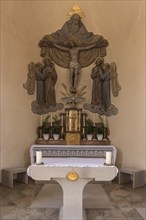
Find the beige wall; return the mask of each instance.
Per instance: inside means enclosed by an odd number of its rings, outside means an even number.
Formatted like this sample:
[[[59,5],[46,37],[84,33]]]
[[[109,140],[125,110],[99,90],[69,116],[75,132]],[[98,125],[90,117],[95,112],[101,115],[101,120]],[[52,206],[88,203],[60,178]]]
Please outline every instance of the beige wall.
[[[67,19],[66,15],[75,2],[73,1],[1,1],[1,85],[1,164],[0,162],[1,169],[7,167],[29,165],[29,147],[36,141],[36,129],[39,123],[39,116],[31,113],[31,102],[35,99],[35,95],[29,96],[21,85],[26,81],[27,71],[27,66],[30,61],[41,61],[40,50],[36,43],[47,33],[51,33],[61,28],[64,23]],[[109,41],[109,45],[105,59],[108,62],[116,62],[118,69],[119,77],[119,81],[122,87],[122,90],[117,98],[112,98],[112,103],[118,107],[119,111],[118,115],[108,118],[108,122],[110,130],[110,137],[111,143],[117,147],[118,152],[117,165],[130,166],[146,169],[145,164],[145,68],[145,5],[145,1],[101,1],[76,1],[87,17],[82,20],[89,31],[102,35]],[[91,102],[91,94],[92,82],[90,76],[92,65],[82,70],[80,81],[80,87],[87,84],[87,91],[86,102]],[[68,71],[60,67],[56,67],[58,74],[58,79],[56,87],[57,101],[61,102],[60,90],[62,90],[61,84],[65,78],[68,83]],[[92,117],[91,113],[87,112]]]

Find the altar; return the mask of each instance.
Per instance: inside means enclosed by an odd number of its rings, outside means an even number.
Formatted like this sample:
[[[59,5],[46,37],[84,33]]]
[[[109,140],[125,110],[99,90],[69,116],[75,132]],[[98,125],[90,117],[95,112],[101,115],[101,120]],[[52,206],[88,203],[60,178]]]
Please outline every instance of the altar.
[[[36,162],[36,153],[37,151],[41,151],[42,153],[42,157],[45,158],[60,158],[58,157],[65,158],[69,157],[82,158],[96,158],[98,164],[98,159],[100,158],[104,159],[104,163],[105,162],[106,152],[111,152],[111,156],[112,164],[114,165],[116,160],[117,150],[115,146],[111,145],[32,145],[30,149],[30,156],[31,164]]]
[[[85,220],[86,216],[85,211],[83,205],[83,191],[86,184],[93,180],[98,181],[110,181],[114,179],[118,172],[118,169],[114,166],[117,152],[115,146],[79,146],[75,145],[67,146],[61,146],[63,145],[56,146],[32,145],[30,149],[30,153],[31,159],[32,164],[28,168],[28,175],[35,180],[42,181],[54,180],[62,187],[63,193],[63,205],[61,209],[60,208],[59,220]],[[42,161],[44,163],[39,165],[35,163],[36,151],[42,151]],[[106,161],[105,154],[107,151],[111,151],[112,155],[112,164],[108,165],[105,164]]]

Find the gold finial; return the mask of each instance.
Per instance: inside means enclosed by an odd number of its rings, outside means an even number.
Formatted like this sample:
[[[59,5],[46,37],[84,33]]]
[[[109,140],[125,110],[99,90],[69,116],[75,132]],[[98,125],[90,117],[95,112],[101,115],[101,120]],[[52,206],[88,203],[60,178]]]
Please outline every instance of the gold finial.
[[[79,16],[83,18],[84,16],[85,18],[85,15],[81,10],[79,6],[78,6],[76,2],[67,14],[68,17],[70,17],[74,14],[78,14]]]

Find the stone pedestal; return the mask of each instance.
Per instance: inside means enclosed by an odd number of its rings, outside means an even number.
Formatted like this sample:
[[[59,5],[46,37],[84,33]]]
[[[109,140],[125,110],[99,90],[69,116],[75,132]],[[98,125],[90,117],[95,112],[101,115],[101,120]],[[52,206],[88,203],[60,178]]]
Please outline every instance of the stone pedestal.
[[[88,179],[79,179],[76,181],[70,181],[66,179],[62,179],[57,178],[53,179],[58,182],[61,186],[63,190],[63,205],[60,211],[59,218],[59,220],[84,220],[88,219],[86,217],[85,210],[83,206],[83,190],[86,184],[92,180],[93,179],[86,178]]]

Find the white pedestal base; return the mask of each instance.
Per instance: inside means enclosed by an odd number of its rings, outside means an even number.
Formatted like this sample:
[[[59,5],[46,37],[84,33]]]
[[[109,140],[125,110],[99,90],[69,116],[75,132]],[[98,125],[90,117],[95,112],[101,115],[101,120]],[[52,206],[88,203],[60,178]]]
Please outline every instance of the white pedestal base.
[[[59,218],[59,220],[87,220],[85,210],[83,207],[83,190],[86,184],[92,180],[92,179],[87,178],[83,179],[79,179],[75,181],[70,181],[67,179],[63,179],[55,178],[54,180],[58,182],[61,186],[63,190],[63,206],[60,211]]]

